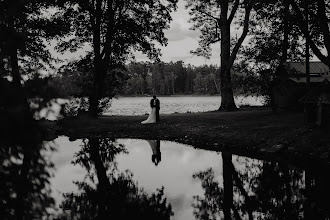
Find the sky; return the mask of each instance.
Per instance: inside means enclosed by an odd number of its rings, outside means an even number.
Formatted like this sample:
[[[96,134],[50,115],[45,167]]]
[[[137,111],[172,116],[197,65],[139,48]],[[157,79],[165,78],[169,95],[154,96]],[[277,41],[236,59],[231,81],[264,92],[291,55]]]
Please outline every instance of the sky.
[[[182,61],[186,64],[190,64],[196,66],[204,65],[205,64],[209,65],[211,64],[220,66],[220,45],[221,44],[217,43],[212,46],[212,56],[208,59],[194,55],[190,53],[191,50],[195,50],[198,46],[198,42],[200,31],[198,30],[190,30],[192,24],[188,22],[190,16],[187,9],[185,9],[186,0],[179,0],[177,10],[171,14],[173,19],[168,30],[165,30],[165,35],[168,39],[168,45],[165,47],[160,47],[162,55],[160,59],[165,62],[171,62]],[[76,52],[72,54],[67,52],[63,55],[58,56],[69,60],[76,59],[80,56],[84,54],[83,50]],[[149,61],[149,59],[143,54],[139,52],[135,52],[135,57],[136,61]],[[239,31],[232,27],[232,32],[236,32],[240,35]],[[54,53],[57,54],[53,49],[49,49]],[[243,44],[247,43],[248,36],[244,43]],[[317,60],[314,56],[313,61]],[[91,49],[89,48],[83,48],[86,49]]]
[[[161,60],[165,62],[176,61],[182,61],[186,64],[191,64],[197,66],[205,64],[215,64],[219,65],[220,61],[220,45],[214,45],[211,58],[207,59],[190,54],[190,50],[195,50],[198,46],[198,40],[200,32],[197,30],[190,30],[192,24],[188,22],[190,16],[188,13],[188,9],[185,9],[186,2],[183,0],[179,0],[178,5],[177,11],[172,13],[172,21],[169,29],[165,31],[165,35],[168,39],[168,45],[165,47],[161,47],[161,51],[162,55]],[[146,56],[140,53],[136,53],[136,61],[147,61],[148,59]]]
[[[200,31],[196,30],[189,30],[193,25],[187,21],[190,19],[189,10],[185,8],[186,0],[179,0],[178,5],[177,11],[172,13],[172,21],[169,29],[165,31],[165,35],[168,39],[168,45],[165,47],[161,47],[161,51],[162,55],[161,60],[165,62],[176,61],[182,61],[186,64],[191,64],[195,66],[198,66],[206,64],[208,65],[212,64],[220,66],[220,43],[216,43],[211,46],[212,50],[212,55],[210,59],[205,59],[205,58],[190,54],[190,50],[195,50],[198,46],[198,42]],[[144,55],[140,53],[136,53],[136,61],[148,61],[148,58]],[[232,26],[231,31],[233,37],[235,33],[240,36],[242,30],[237,30],[236,27]],[[314,55],[311,61],[319,61],[319,59]],[[242,45],[247,44],[249,37],[248,35]],[[325,48],[321,53],[326,54]]]
[[[195,50],[198,46],[198,40],[200,32],[196,29],[195,31],[191,30],[192,24],[188,22],[190,16],[187,9],[185,7],[186,2],[183,0],[179,0],[177,10],[171,14],[173,19],[170,24],[170,28],[164,31],[167,39],[168,37],[168,45],[165,47],[160,47],[162,55],[160,59],[165,62],[175,61],[182,61],[186,64],[191,64],[195,66],[198,66],[206,64],[215,64],[220,65],[220,44],[214,45],[212,55],[210,59],[205,59],[205,58],[190,54],[190,50]],[[90,50],[90,47],[85,47],[81,50],[73,53],[67,52],[63,54],[59,54],[53,49],[56,44],[54,40],[49,49],[51,53],[60,58],[69,60],[77,59],[85,54],[84,50]],[[134,53],[136,61],[150,61],[145,55],[140,52],[136,52]]]

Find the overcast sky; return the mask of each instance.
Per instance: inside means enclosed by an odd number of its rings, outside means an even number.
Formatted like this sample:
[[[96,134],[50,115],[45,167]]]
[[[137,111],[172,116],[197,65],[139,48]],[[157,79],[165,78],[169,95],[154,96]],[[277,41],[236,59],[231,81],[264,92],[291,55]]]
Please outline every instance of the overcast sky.
[[[165,35],[168,39],[168,45],[165,47],[161,47],[161,54],[162,52],[161,60],[165,62],[175,61],[182,61],[186,64],[191,64],[195,66],[198,66],[206,64],[213,64],[220,65],[220,44],[218,43],[212,46],[212,55],[210,59],[205,59],[205,58],[190,54],[190,50],[195,50],[198,46],[198,41],[200,32],[197,29],[196,31],[190,30],[192,24],[187,22],[190,17],[187,9],[185,9],[186,0],[179,0],[178,5],[177,11],[172,13],[172,17],[173,19],[168,30],[165,31]],[[76,51],[78,52],[72,53],[67,52],[63,55],[60,55],[53,50],[53,48],[50,48],[51,52],[58,55],[62,58],[70,60],[75,59],[79,59],[79,55],[80,56],[84,54],[84,50]],[[137,52],[135,55],[136,61],[150,61],[147,57],[141,53]],[[241,32],[232,27],[232,33],[237,32],[239,36]],[[312,60],[316,61],[315,56]],[[86,47],[85,49],[89,50],[91,49]],[[248,40],[245,40],[244,44]]]
[[[206,64],[215,64],[219,65],[220,59],[220,45],[215,45],[213,51],[212,56],[209,60],[195,55],[190,54],[190,51],[196,49],[198,45],[199,31],[189,30],[192,24],[188,23],[189,17],[188,10],[184,7],[186,3],[184,0],[179,0],[178,4],[178,8],[176,12],[172,13],[172,17],[173,19],[170,25],[170,29],[165,31],[165,35],[168,39],[168,43],[167,47],[162,47],[162,55],[161,60],[165,62],[176,61],[184,60],[184,63],[189,64],[189,63],[196,66]],[[136,61],[147,61],[148,59],[144,55],[140,53],[136,53]]]
[[[205,58],[190,54],[190,51],[196,49],[198,45],[199,31],[193,31],[189,29],[193,24],[188,23],[189,17],[188,10],[185,9],[186,2],[183,0],[179,0],[178,5],[177,11],[172,13],[172,17],[173,19],[168,30],[165,31],[165,35],[168,39],[168,45],[165,47],[161,47],[161,54],[162,52],[161,60],[165,62],[176,61],[182,61],[186,64],[191,64],[197,66],[205,64],[215,64],[219,65],[220,61],[220,44],[214,45],[212,56],[210,59],[205,59]],[[63,59],[63,58],[68,60],[79,59],[79,56],[83,56],[85,54],[84,50],[91,50],[87,46],[81,50],[77,51],[73,53],[67,52],[62,55],[54,51],[55,40],[50,47],[51,53]],[[135,55],[136,61],[150,61],[144,54],[137,52]]]

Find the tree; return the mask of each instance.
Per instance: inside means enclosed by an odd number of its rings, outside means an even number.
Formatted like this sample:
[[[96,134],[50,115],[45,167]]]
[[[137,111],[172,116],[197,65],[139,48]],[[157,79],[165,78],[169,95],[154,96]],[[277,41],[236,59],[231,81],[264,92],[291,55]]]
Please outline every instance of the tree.
[[[289,0],[290,4],[295,12],[297,24],[304,35],[307,41],[308,41],[313,52],[323,63],[330,67],[330,35],[329,20],[330,16],[329,9],[329,1],[327,0],[308,1],[307,3],[308,9],[306,9],[306,1],[294,0]],[[322,51],[322,49],[326,50],[326,56]],[[308,21],[308,26],[306,25]]]
[[[219,110],[226,111],[231,111],[237,108],[234,101],[231,80],[231,69],[241,46],[248,33],[250,14],[254,4],[255,4],[255,0],[247,0],[243,1],[237,0],[224,0],[220,1],[214,0],[186,0],[187,2],[186,8],[190,8],[190,14],[192,17],[189,21],[193,23],[193,30],[200,29],[201,33],[199,43],[199,47],[191,53],[203,56],[209,57],[211,53],[211,45],[220,41],[221,53],[221,59],[220,63],[221,73],[220,77],[221,79],[221,105]],[[231,26],[233,22],[242,24],[243,26],[242,34],[233,45],[231,39]]]
[[[119,0],[91,0],[87,1],[71,0],[61,0],[65,9],[63,14],[67,21],[71,24],[72,31],[67,41],[62,41],[57,48],[61,51],[69,50],[74,51],[86,43],[92,47],[92,62],[94,71],[93,90],[90,96],[90,106],[89,110],[92,115],[97,116],[98,112],[98,100],[104,95],[106,74],[110,74],[110,79],[113,78],[113,72],[116,68],[123,67],[125,61],[133,50],[137,50],[147,54],[149,58],[157,60],[160,54],[160,50],[155,47],[155,41],[162,45],[166,45],[167,41],[163,31],[168,28],[171,20],[170,12],[176,9],[177,0],[168,0],[164,1],[158,0],[147,1],[129,0],[125,1]]]
[[[8,75],[12,77],[13,83],[17,86],[21,86],[21,75],[24,74],[30,73],[36,70],[44,70],[55,60],[51,55],[46,47],[46,40],[52,39],[68,30],[66,24],[61,17],[50,15],[46,16],[47,10],[52,6],[54,6],[53,1],[43,0],[29,0],[25,1],[11,0],[0,1],[0,28],[1,32],[0,41],[0,57],[2,57],[2,64],[1,68],[3,75]]]
[[[192,177],[200,179],[204,193],[204,198],[199,196],[195,196],[193,206],[196,219],[217,219],[224,215],[224,219],[300,219],[303,214],[305,218],[307,213],[303,213],[302,207],[305,200],[311,198],[305,198],[302,192],[304,188],[304,171],[298,170],[290,170],[287,164],[281,164],[274,162],[261,161],[255,159],[233,156],[227,152],[222,153],[223,163],[223,185],[218,182],[212,168],[197,173]],[[315,206],[314,217],[319,211],[325,217],[317,219],[326,219],[327,213],[320,203]],[[231,161],[236,158],[237,167]],[[223,210],[223,215],[220,214]]]
[[[18,220],[29,219],[41,219],[50,214],[49,210],[54,208],[55,202],[51,195],[51,191],[50,178],[53,172],[53,163],[45,156],[55,149],[52,143],[44,144],[40,142],[40,140],[27,141],[23,144],[18,144],[16,136],[12,142],[7,144],[2,141],[0,148],[0,162],[1,166],[0,173],[0,184],[1,188],[0,195],[0,219],[14,219]],[[37,136],[37,133],[30,134]]]
[[[251,37],[246,45],[243,46],[242,55],[236,68],[245,73],[239,78],[241,87],[244,93],[250,93],[260,95],[266,98],[266,104],[272,104],[272,107],[275,107],[273,96],[275,85],[274,80],[280,74],[284,74],[287,72],[282,70],[282,64],[288,60],[295,61],[303,61],[305,54],[303,36],[295,22],[294,12],[286,0],[268,0],[266,1],[261,1],[255,4],[254,9],[255,13],[251,21]]]
[[[80,193],[67,193],[63,195],[65,199],[62,203],[61,207],[66,210],[70,210],[74,219],[106,219],[110,217],[121,219],[153,219],[168,220],[173,214],[171,206],[167,201],[164,195],[164,188],[159,189],[150,195],[142,188],[138,187],[137,182],[133,180],[133,174],[127,170],[126,172],[119,172],[115,159],[116,155],[123,153],[127,153],[126,148],[122,145],[116,143],[116,141],[109,139],[92,139],[84,140],[83,146],[74,159],[74,164],[79,164],[88,171],[84,182],[75,182],[80,189]]]
[[[56,61],[51,55],[46,46],[48,41],[59,35],[67,30],[66,24],[61,18],[51,14],[46,15],[50,7],[54,6],[54,1],[46,0],[27,0],[23,1],[13,0],[4,0],[0,2],[0,65],[0,84],[5,83],[0,86],[1,91],[0,98],[0,109],[3,109],[0,118],[5,119],[0,126],[0,130],[5,130],[7,135],[4,135],[5,138],[12,137],[25,137],[27,131],[35,127],[33,116],[38,109],[33,108],[37,106],[41,108],[46,106],[48,100],[44,93],[38,94],[39,99],[32,103],[32,99],[28,99],[28,95],[46,85],[44,84],[38,84],[38,88],[34,87],[27,88],[25,83],[28,78],[38,79],[40,70],[47,70],[47,67],[51,67],[52,63]],[[11,82],[7,83],[3,77],[7,77]]]

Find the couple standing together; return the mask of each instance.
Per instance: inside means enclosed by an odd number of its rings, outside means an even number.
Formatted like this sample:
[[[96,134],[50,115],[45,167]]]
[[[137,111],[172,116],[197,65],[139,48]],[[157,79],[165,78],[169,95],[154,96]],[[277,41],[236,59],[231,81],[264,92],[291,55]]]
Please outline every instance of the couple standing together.
[[[142,124],[153,123],[158,123],[160,121],[159,118],[160,103],[159,99],[155,96],[152,97],[154,98],[150,100],[151,112],[149,115],[149,117],[145,120],[141,122]]]

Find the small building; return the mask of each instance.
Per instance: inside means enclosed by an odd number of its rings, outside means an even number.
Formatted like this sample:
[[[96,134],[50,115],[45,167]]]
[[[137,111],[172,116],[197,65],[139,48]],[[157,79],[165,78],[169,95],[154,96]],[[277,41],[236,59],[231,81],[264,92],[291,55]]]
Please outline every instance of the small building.
[[[312,89],[304,96],[298,101],[304,105],[304,107],[305,121],[309,123],[314,123],[322,127],[329,127],[330,125],[330,82],[326,79],[324,79],[324,81],[316,87]]]
[[[305,62],[287,62],[279,67],[276,79],[274,80],[273,93],[275,106],[279,109],[287,109],[302,110],[304,106],[302,102],[298,101],[308,92],[306,89],[306,66]],[[330,70],[328,66],[321,62],[310,62],[310,87],[311,89],[315,88],[321,84],[325,80],[330,81]]]

